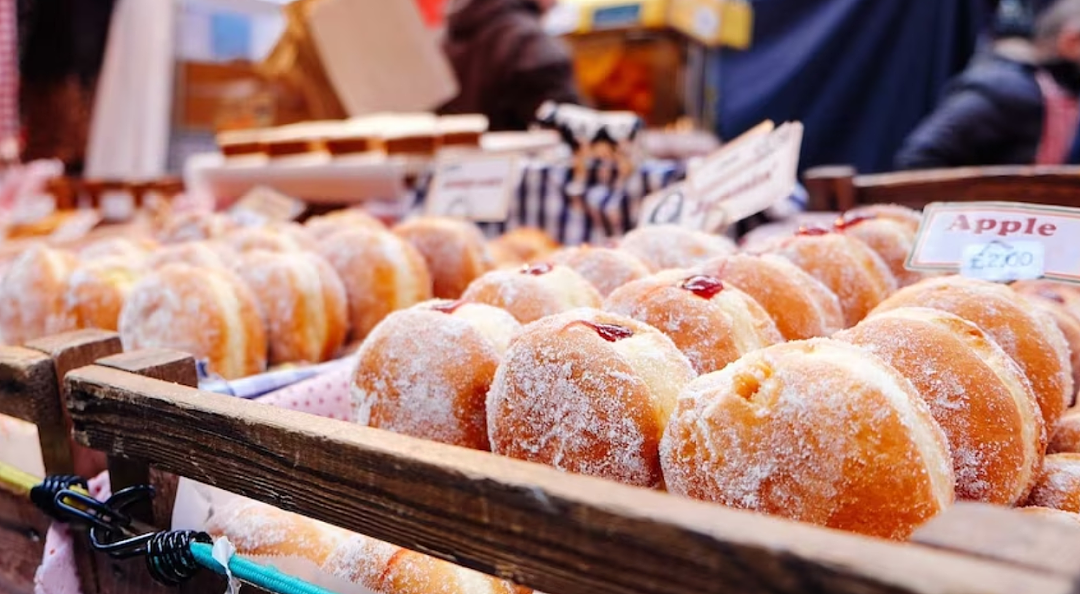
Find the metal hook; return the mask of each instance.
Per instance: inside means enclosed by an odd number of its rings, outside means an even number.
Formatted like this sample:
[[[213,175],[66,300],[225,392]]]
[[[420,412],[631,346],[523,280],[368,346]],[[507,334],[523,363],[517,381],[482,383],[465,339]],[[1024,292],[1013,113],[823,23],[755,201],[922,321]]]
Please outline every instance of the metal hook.
[[[84,519],[90,526],[89,534],[92,547],[117,559],[123,559],[146,554],[146,545],[153,537],[155,533],[137,534],[132,530],[133,518],[125,511],[132,506],[154,498],[155,490],[151,485],[138,485],[123,489],[114,494],[106,502],[100,502],[93,498],[73,491],[62,491],[56,495],[56,505],[71,515]],[[68,498],[82,505],[84,510],[67,503]],[[115,540],[118,535],[121,539]]]

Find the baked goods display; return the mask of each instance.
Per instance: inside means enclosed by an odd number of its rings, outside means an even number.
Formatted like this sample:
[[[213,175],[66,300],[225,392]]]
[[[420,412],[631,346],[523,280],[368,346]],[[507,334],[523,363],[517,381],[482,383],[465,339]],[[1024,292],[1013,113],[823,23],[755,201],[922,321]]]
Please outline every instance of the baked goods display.
[[[834,228],[841,233],[861,240],[882,258],[895,278],[899,287],[910,285],[926,277],[925,273],[909,270],[905,266],[908,255],[913,247],[916,231],[908,225],[897,220],[866,214],[850,214],[840,218],[834,224]]]
[[[0,287],[0,337],[5,343],[18,345],[45,335],[49,329],[48,322],[64,314],[64,304],[63,297],[68,278],[76,266],[77,257],[71,252],[49,248],[39,244],[28,249],[12,262],[5,272]]]
[[[606,311],[633,318],[654,327],[668,336],[689,360],[698,373],[717,371],[747,353],[783,341],[772,319],[761,305],[748,295],[714,277],[678,270],[670,270],[622,286],[614,291],[605,301],[603,306]]]
[[[50,334],[88,328],[95,328],[116,331],[121,308],[135,283],[144,271],[138,260],[119,256],[109,256],[81,260],[66,279],[61,290],[61,307],[50,316],[46,324],[46,331]]]
[[[553,263],[566,266],[574,270],[595,286],[602,297],[607,297],[616,289],[627,283],[644,278],[650,274],[649,268],[637,257],[622,250],[584,245],[561,249],[551,254],[549,260]]]
[[[131,290],[120,312],[119,333],[125,350],[152,348],[170,348],[190,353],[198,359],[206,359],[215,373],[228,380],[256,374],[265,370],[267,363],[267,338],[256,301],[251,289],[237,276],[227,269],[210,267],[199,268],[185,264],[176,263],[166,265],[142,277]]]
[[[489,242],[489,248],[499,265],[517,266],[543,259],[558,248],[559,244],[542,230],[531,227],[519,227],[505,233]]]
[[[909,380],[881,359],[857,347],[828,339],[814,339],[777,345],[751,353],[721,371],[701,376],[684,389],[661,442],[660,458],[668,488],[674,493],[822,525],[886,538],[903,539],[926,520],[940,512],[954,500],[954,479],[946,436]]]
[[[1080,453],[1057,453],[1045,456],[1043,467],[1034,485],[1027,503],[1031,506],[1045,507],[1073,513],[1080,513]]]
[[[626,234],[619,243],[619,248],[638,257],[654,272],[674,268],[679,269],[692,267],[713,258],[734,253],[736,249],[734,243],[724,237],[704,233],[672,225],[642,226]]]
[[[570,268],[544,262],[525,266],[515,270],[497,270],[486,273],[471,283],[461,297],[467,301],[486,304],[505,309],[521,323],[528,323],[550,315],[581,307],[600,307],[602,300],[598,291],[587,280]]]
[[[474,449],[488,450],[486,398],[497,368],[519,324],[508,312],[491,306],[457,301],[435,300],[392,313],[377,326],[364,342],[359,352],[352,388],[354,420],[360,424]]]
[[[493,268],[494,262],[487,250],[486,239],[477,227],[469,222],[447,218],[425,217],[406,221],[394,227],[393,232],[411,244],[425,260],[432,277],[433,293],[436,298],[458,299],[471,282],[482,274]]]

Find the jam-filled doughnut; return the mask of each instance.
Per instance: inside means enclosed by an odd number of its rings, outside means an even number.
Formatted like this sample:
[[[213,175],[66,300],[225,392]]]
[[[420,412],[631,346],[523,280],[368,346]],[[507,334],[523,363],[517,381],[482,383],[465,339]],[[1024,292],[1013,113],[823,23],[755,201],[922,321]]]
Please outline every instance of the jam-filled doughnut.
[[[954,499],[952,464],[946,437],[909,381],[881,359],[857,347],[827,338],[776,345],[749,354],[720,371],[702,376],[683,389],[661,444],[661,460],[668,489],[677,494],[801,521],[885,538],[906,539],[918,526],[946,508]]]
[[[69,251],[50,248],[42,244],[34,244],[21,254],[6,268],[0,283],[0,341],[12,345],[20,345],[48,334],[50,320],[64,314],[63,294],[67,281],[77,264],[77,257]]]
[[[348,318],[346,293],[343,283],[335,271],[325,259],[315,253],[298,251],[279,253],[255,249],[243,254],[237,272],[252,290],[267,328],[270,366],[290,362],[318,363],[332,358],[344,344],[348,331]]]
[[[483,303],[504,309],[510,313],[521,323],[528,323],[549,315],[581,307],[600,307],[602,299],[596,288],[580,275],[568,267],[546,263],[525,266],[516,270],[497,270],[486,273],[471,283],[462,296],[463,300],[478,303]]]
[[[1034,307],[1008,287],[980,280],[949,276],[928,279],[900,290],[877,308],[874,313],[905,307],[929,307],[952,313],[975,324],[992,337],[1019,365],[1033,386],[1046,426],[1052,429],[1072,399],[1074,391],[1068,346],[1063,335],[1049,315]]]
[[[911,208],[895,204],[874,204],[857,207],[844,212],[844,218],[855,218],[870,217],[891,220],[901,224],[908,228],[912,234],[917,232],[922,220],[922,213]]]
[[[727,286],[717,278],[684,271],[670,270],[647,278],[632,282],[618,289],[605,300],[604,309],[645,323],[665,333],[687,357],[698,373],[707,373],[721,369],[744,354],[783,341],[771,317],[754,299],[733,286]]]
[[[584,308],[546,317],[525,327],[512,341],[487,397],[488,435],[493,453],[540,463],[571,472],[602,477],[637,486],[660,487],[664,484],[658,458],[658,443],[680,389],[695,376],[690,363],[666,336],[641,322],[617,315]]]
[[[1048,452],[1053,453],[1080,453],[1080,409],[1072,408],[1065,412],[1056,425],[1050,432],[1050,440]]]
[[[394,233],[411,244],[424,258],[432,277],[433,293],[436,298],[457,299],[473,280],[494,267],[493,259],[487,250],[486,240],[479,228],[471,222],[449,218],[423,217],[403,222],[393,229]]]
[[[896,280],[881,257],[860,240],[822,228],[813,227],[801,230],[798,235],[777,242],[769,251],[786,258],[821,282],[838,296],[844,316],[846,326],[852,326],[862,319],[877,305],[897,289]]]
[[[822,283],[783,257],[768,254],[757,256],[746,254],[736,254],[713,259],[695,269],[702,274],[718,278],[727,285],[731,285],[747,294],[759,303],[771,316],[784,339],[789,340],[798,340],[831,335],[844,327],[843,314],[838,297]]]
[[[626,234],[619,243],[619,248],[638,257],[654,272],[669,269],[679,269],[690,268],[703,263],[712,258],[735,253],[736,249],[735,244],[727,238],[672,225],[657,225],[640,227]]]
[[[914,244],[915,232],[907,225],[896,220],[869,215],[848,215],[834,222],[834,228],[839,232],[862,241],[879,255],[889,268],[896,280],[899,287],[908,286],[926,277],[926,273],[906,269],[906,262]]]
[[[1080,513],[1080,453],[1057,453],[1045,456],[1042,469],[1034,485],[1026,505],[1044,507],[1075,513]]]
[[[295,223],[281,223],[270,225],[241,228],[226,235],[222,240],[239,252],[260,250],[283,253],[317,249],[317,243],[305,228]]]
[[[1069,346],[1070,358],[1074,387],[1080,389],[1080,291],[1070,286],[1050,281],[1023,281],[1010,285],[1013,289],[1032,300],[1039,307],[1048,313],[1062,332]]]
[[[311,236],[321,241],[331,237],[340,231],[363,229],[376,230],[386,230],[387,228],[379,219],[358,208],[336,210],[322,215],[313,216],[304,222],[304,226]]]
[[[85,328],[95,328],[113,331],[117,330],[120,311],[127,296],[142,273],[142,269],[128,258],[113,256],[81,261],[67,278],[62,291],[62,308],[57,314],[51,317],[47,325],[50,334]]]
[[[351,331],[353,340],[362,339],[390,312],[408,307],[432,298],[431,278],[423,257],[407,242],[386,230],[360,229],[350,229],[337,232],[320,246],[319,253],[327,259],[337,272],[345,286],[348,299]]]
[[[119,322],[119,333],[125,349],[164,348],[179,350],[208,361],[210,371],[226,379],[236,379],[265,371],[267,350],[266,332],[259,315],[258,306],[250,288],[238,277],[228,269],[211,267],[199,268],[184,264],[169,264],[142,277],[131,290],[121,310]]]
[[[834,338],[852,343],[880,357],[911,381],[946,434],[951,448],[957,498],[1013,506],[1023,501],[1039,467],[1046,448],[1046,429],[1034,392],[1024,373],[996,342],[972,323],[947,312],[925,308],[900,308],[871,316],[852,329],[837,334]]]
[[[351,388],[355,421],[360,424],[445,443],[482,450],[489,450],[486,414],[486,395],[513,334],[521,327],[508,312],[491,306],[457,301],[435,300],[390,314],[374,329],[361,346]]]
[[[616,289],[632,281],[644,278],[650,275],[650,269],[638,258],[628,252],[615,249],[584,245],[558,250],[550,256],[550,261],[573,269],[595,286],[602,296],[607,297]]]

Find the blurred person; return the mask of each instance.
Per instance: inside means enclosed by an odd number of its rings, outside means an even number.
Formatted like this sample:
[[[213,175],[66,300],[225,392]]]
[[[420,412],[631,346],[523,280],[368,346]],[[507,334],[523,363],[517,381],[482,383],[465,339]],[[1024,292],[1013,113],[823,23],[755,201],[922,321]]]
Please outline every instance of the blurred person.
[[[542,16],[556,4],[556,0],[449,0],[444,48],[458,79],[460,91],[458,96],[440,109],[443,114],[479,113],[488,117],[491,131],[524,130],[534,121],[537,109],[544,102],[549,100],[561,103],[578,103],[578,96],[574,84],[572,61],[568,50],[563,43],[547,34],[542,25]]]
[[[1060,164],[1066,161],[1076,131],[1080,90],[1080,0],[1058,0],[1048,6],[1036,17],[1030,38],[1026,39],[1013,35],[997,40],[984,55],[976,56],[969,67],[948,85],[944,99],[904,142],[895,159],[896,169],[917,169],[992,165]]]

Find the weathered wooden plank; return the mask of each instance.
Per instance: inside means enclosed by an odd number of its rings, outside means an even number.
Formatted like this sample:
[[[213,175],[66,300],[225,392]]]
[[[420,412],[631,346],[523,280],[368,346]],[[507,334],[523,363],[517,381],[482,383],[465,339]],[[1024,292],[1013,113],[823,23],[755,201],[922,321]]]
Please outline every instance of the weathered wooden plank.
[[[64,419],[66,415],[59,399],[59,386],[52,359],[48,355],[32,349],[0,346],[0,413],[30,422],[37,426],[44,464],[50,473],[71,473],[74,468],[72,460],[70,442]]]
[[[920,546],[874,540],[760,516],[586,477],[568,475],[545,467],[420,440],[147,379],[102,367],[87,367],[68,375],[76,439],[114,454],[155,463],[161,468],[299,513],[546,591],[564,594],[838,593],[1001,594],[1023,592],[1062,594],[1073,591],[1070,579]]]

